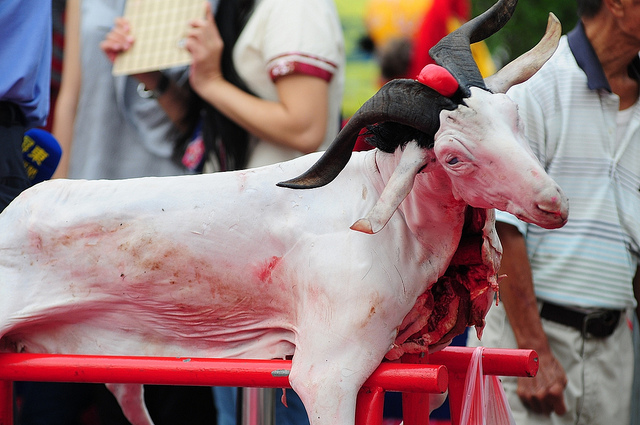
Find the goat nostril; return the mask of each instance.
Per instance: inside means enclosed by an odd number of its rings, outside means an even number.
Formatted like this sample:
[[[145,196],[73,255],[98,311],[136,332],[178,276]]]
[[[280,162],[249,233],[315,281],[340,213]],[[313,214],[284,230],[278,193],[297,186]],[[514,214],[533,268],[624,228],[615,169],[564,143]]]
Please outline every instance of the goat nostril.
[[[557,197],[553,197],[545,202],[538,203],[537,206],[538,209],[546,213],[556,215],[562,215],[562,204],[561,200]]]
[[[562,196],[556,196],[551,198],[550,198],[548,202],[544,202],[537,204],[537,208],[541,211],[547,214],[555,216],[562,220],[564,222],[566,222],[568,215],[568,211],[567,204],[565,200]]]

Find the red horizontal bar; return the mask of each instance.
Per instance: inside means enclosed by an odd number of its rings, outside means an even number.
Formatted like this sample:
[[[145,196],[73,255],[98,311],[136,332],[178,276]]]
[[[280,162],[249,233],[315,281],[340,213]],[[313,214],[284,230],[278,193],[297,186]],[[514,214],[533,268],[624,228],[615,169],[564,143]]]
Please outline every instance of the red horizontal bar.
[[[139,383],[161,385],[230,386],[249,387],[282,388],[289,387],[288,377],[291,367],[291,360],[262,360],[183,358],[120,356],[94,356],[20,353],[0,353],[0,380],[15,381],[76,382],[107,383]],[[447,390],[448,382],[447,368],[441,365],[423,365],[388,363],[382,363],[365,383],[364,387],[374,388],[378,387],[388,391],[442,393]]]
[[[538,369],[538,356],[535,350],[521,349],[511,349],[483,348],[483,373],[489,375],[531,377],[536,376]],[[459,373],[466,373],[474,347],[448,347],[438,352],[429,354],[429,363],[434,365],[438,364],[446,366],[450,372]]]

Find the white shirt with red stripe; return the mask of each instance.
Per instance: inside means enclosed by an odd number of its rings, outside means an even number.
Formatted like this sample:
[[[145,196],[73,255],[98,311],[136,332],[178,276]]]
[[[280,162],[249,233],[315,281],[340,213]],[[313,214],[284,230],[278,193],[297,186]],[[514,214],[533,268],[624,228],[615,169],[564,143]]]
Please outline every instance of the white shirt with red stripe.
[[[333,0],[257,0],[255,9],[235,45],[233,55],[234,64],[238,73],[255,95],[267,100],[278,101],[275,81],[284,76],[294,74],[302,74],[316,76],[329,82],[329,110],[326,136],[320,150],[325,150],[333,140],[340,129],[341,106],[344,88],[345,74],[345,55],[343,34],[338,14]],[[248,167],[255,167],[288,160],[300,156],[300,152],[273,144],[262,140],[255,140],[255,145],[249,159]]]

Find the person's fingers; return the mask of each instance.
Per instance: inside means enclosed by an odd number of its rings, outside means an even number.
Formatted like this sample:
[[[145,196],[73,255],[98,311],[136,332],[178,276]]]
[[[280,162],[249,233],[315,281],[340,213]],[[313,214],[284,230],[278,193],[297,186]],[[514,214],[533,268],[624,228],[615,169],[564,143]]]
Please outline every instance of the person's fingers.
[[[214,18],[212,8],[210,2],[207,1],[205,4],[205,18],[208,22],[213,23],[214,23]]]
[[[552,407],[552,411],[559,415],[563,415],[566,413],[567,409],[564,399],[564,386],[557,384],[550,387],[547,398],[549,403]]]
[[[129,33],[131,29],[130,24],[127,18],[123,17],[117,17],[114,22],[114,27],[111,29],[116,30],[118,30],[127,33]]]

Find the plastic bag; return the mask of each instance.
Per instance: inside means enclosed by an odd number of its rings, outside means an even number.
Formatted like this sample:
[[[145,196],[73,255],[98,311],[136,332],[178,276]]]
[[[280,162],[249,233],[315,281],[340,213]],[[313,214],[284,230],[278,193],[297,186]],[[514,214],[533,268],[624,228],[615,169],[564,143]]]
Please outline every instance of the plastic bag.
[[[460,425],[516,425],[503,389],[500,381],[497,376],[487,376],[483,375],[482,360],[483,347],[479,347],[474,350],[468,367],[463,396]]]

